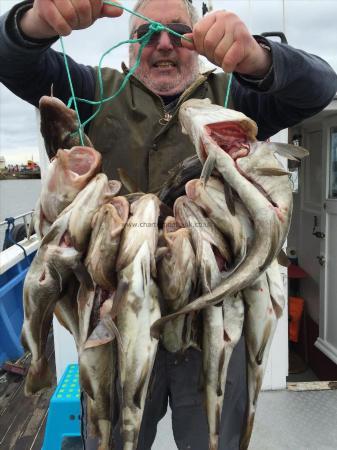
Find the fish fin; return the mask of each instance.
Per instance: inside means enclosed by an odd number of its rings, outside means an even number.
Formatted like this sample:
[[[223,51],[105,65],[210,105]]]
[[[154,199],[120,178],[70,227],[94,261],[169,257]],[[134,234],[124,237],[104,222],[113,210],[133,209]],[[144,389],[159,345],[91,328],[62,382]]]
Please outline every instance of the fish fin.
[[[129,175],[124,168],[117,168],[117,173],[118,171],[119,178],[122,184],[129,193],[135,193],[140,191],[139,187],[137,185],[134,181]]]
[[[303,147],[297,146],[291,144],[283,143],[278,143],[271,142],[267,143],[264,143],[268,146],[270,146],[270,150],[277,153],[282,156],[287,158],[288,159],[293,160],[297,160],[302,159],[307,156],[309,155],[309,151]]]
[[[136,391],[134,395],[133,401],[135,405],[138,409],[141,409],[141,402],[143,393],[147,378],[150,368],[150,364],[149,359],[145,365],[144,365]]]
[[[216,422],[215,433],[218,438],[220,434],[221,414],[221,407],[218,403],[216,406]]]
[[[88,290],[93,290],[94,286],[92,278],[90,274],[85,266],[81,261],[79,264],[77,264],[73,271],[76,277],[80,284],[85,286]]]
[[[205,162],[204,163],[200,177],[200,179],[204,181],[205,185],[206,184],[210,177],[214,168],[215,168],[216,160],[215,156],[209,154]]]
[[[182,134],[187,135],[188,135],[188,133],[185,127],[183,126],[185,125],[181,125],[181,130]]]
[[[117,288],[114,294],[113,299],[113,305],[110,314],[112,318],[113,319],[117,317],[120,311],[123,307],[125,303],[126,299],[126,295],[125,295],[129,287],[129,282],[122,278],[121,278],[118,283]]]
[[[267,324],[266,324],[264,328],[262,342],[259,350],[256,356],[255,361],[258,365],[262,365],[265,352],[268,342],[270,338],[272,326],[272,322],[269,320]]]
[[[217,391],[217,396],[221,397],[224,393],[222,383],[222,375],[225,363],[225,348],[223,348],[220,356],[218,368],[218,372]]]
[[[48,365],[48,362],[45,356],[42,356],[39,360],[31,364],[25,382],[25,395],[29,396],[38,392],[43,389],[52,387],[52,377],[53,379],[52,373]]]
[[[104,345],[112,341],[116,338],[119,344],[122,348],[122,342],[120,334],[116,325],[111,317],[107,315],[100,321],[87,340],[83,348],[86,349],[97,347],[101,345]]]
[[[283,249],[281,249],[279,255],[278,253],[277,260],[278,264],[282,265],[284,267],[289,267],[290,263],[290,261],[288,257]]]
[[[291,172],[287,171],[283,170],[285,169],[274,167],[260,167],[262,168],[257,168],[255,171],[257,175],[266,176],[285,176],[283,175],[289,176]]]
[[[234,216],[235,216],[235,210],[234,191],[233,189],[228,183],[224,182],[224,190],[226,202],[230,213]]]
[[[158,263],[165,255],[169,253],[169,248],[167,247],[160,247],[156,249],[155,256],[156,263]]]

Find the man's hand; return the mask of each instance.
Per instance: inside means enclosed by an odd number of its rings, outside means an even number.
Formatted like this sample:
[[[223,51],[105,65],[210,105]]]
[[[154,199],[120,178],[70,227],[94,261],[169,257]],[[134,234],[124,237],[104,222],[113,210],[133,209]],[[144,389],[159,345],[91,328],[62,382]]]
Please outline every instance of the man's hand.
[[[208,60],[220,67],[226,72],[237,72],[243,74],[259,77],[263,77],[268,71],[271,65],[272,60],[270,52],[259,45],[249,32],[246,26],[237,15],[231,12],[223,11],[216,11],[202,18],[193,28],[193,34],[185,34],[186,37],[193,39],[193,44],[188,43],[186,40],[182,39],[182,46],[195,50],[200,54],[205,56]]]
[[[98,18],[105,17],[116,17],[121,15],[123,10],[113,6],[103,4],[103,0],[35,0],[32,8],[25,13],[20,22],[20,27],[24,34],[32,38],[42,39],[54,37],[58,35],[65,36],[69,35],[72,31],[86,28],[93,24]]]

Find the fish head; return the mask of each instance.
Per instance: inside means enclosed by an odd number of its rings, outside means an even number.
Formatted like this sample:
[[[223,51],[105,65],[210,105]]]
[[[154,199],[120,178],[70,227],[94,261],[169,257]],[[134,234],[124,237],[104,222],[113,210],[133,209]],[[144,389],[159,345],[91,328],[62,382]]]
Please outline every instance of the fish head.
[[[163,228],[163,236],[169,249],[171,249],[175,246],[181,248],[180,243],[184,240],[190,238],[190,233],[188,229],[179,227],[177,223],[175,218],[169,215],[165,220]]]
[[[130,216],[123,231],[116,266],[117,271],[124,269],[135,257],[143,243],[147,242],[151,258],[151,272],[154,277],[156,271],[155,256],[158,239],[158,221],[160,209],[160,200],[155,194],[144,194],[131,203],[130,208]]]
[[[126,222],[125,217],[125,212],[122,208],[123,217],[121,217],[119,212],[113,204],[109,203],[101,206],[93,218],[92,223],[92,231],[86,258],[86,265],[95,283],[106,290],[110,290],[115,288],[115,264],[117,256],[121,234]],[[128,202],[125,200],[127,204],[126,208],[128,213]]]
[[[80,137],[78,131],[79,125],[76,113],[75,111],[68,107],[58,98],[51,96],[42,96],[39,102],[39,106],[41,121],[40,125],[41,133],[44,139],[45,146],[49,159],[52,159],[56,154],[58,149],[63,148],[69,148],[81,144]],[[92,147],[92,144],[89,138],[84,133],[84,145]]]
[[[73,185],[79,191],[83,189],[87,184],[101,169],[101,161],[102,159],[101,154],[91,147],[74,146],[69,150],[59,149],[52,163],[56,160],[56,165],[55,169],[57,177],[60,178],[69,185]]]
[[[209,99],[190,99],[182,104],[179,111],[179,119],[183,129],[190,137],[195,146],[200,161],[204,163],[208,155],[208,145],[211,144],[219,151],[220,149],[231,155],[242,148],[247,148],[250,142],[255,142],[257,133],[257,126],[255,122],[240,112],[213,104]]]
[[[53,222],[62,210],[72,202],[76,196],[88,183],[100,169],[101,165],[101,154],[90,147],[74,147],[69,150],[60,148],[49,166],[45,181],[43,184],[41,192],[41,208],[44,215],[49,222]]]
[[[194,249],[198,259],[200,260],[203,252],[203,242],[208,242],[212,248],[212,250],[218,262],[219,270],[226,270],[232,266],[233,260],[232,252],[228,244],[220,232],[214,225],[211,220],[206,217],[202,209],[186,196],[183,196],[176,200],[174,207],[174,213],[177,223],[182,227],[186,228],[190,231]]]

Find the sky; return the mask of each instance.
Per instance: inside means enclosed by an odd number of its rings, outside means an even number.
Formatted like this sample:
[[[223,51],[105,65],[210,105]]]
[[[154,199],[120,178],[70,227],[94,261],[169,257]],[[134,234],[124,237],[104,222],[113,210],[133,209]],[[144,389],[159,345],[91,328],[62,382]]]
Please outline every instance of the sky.
[[[245,22],[252,34],[257,34],[270,31],[284,31],[290,45],[318,55],[326,60],[337,72],[337,29],[336,25],[337,11],[337,0],[211,0],[214,10],[226,9],[235,12]],[[39,158],[38,151],[38,130],[39,126],[35,108],[17,98],[2,85],[0,85],[0,155],[6,157],[6,163],[15,163],[24,162],[32,157],[36,162]],[[128,22],[130,14],[125,12],[119,19],[101,19],[88,29],[74,32],[64,39],[66,52],[79,62],[91,65],[98,65],[100,57],[106,50],[119,42],[128,38]],[[127,44],[113,51],[103,64],[119,69],[122,61],[128,62]],[[0,14],[4,13],[19,1],[13,0],[0,0]],[[121,1],[122,4],[131,9],[135,2],[134,0]],[[192,0],[201,15],[202,1]],[[55,50],[60,50],[59,42],[54,45]]]

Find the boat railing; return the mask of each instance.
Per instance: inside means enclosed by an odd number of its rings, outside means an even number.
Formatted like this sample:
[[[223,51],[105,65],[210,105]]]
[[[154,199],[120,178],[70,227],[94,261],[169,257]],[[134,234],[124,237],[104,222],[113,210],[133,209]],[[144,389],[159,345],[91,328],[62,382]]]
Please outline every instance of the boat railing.
[[[7,360],[12,360],[20,357],[23,353],[23,349],[20,342],[20,336],[23,319],[23,308],[22,297],[24,280],[36,252],[40,244],[40,239],[35,234],[29,238],[25,238],[6,249],[0,252],[0,365]],[[22,220],[28,233],[29,221],[32,211],[9,219],[15,219],[14,222],[11,220],[6,220],[0,223],[0,227],[7,226],[16,222]],[[11,233],[7,232],[7,236]]]

